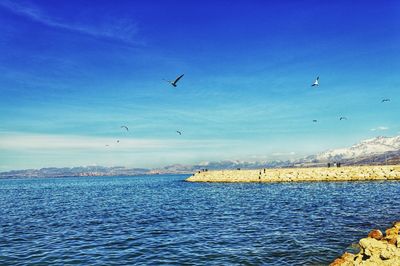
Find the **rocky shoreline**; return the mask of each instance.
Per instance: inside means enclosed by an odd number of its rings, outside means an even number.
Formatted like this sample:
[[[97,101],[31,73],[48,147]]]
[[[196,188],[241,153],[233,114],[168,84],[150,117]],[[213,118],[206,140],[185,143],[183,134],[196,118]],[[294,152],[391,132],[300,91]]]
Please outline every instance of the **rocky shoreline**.
[[[258,182],[262,183],[283,182],[295,182],[348,181],[361,181],[384,180],[400,180],[400,165],[392,165],[388,166],[356,166],[334,167],[296,168],[259,169],[257,170],[229,170],[207,171],[206,169],[198,172],[186,179],[189,182],[224,182],[228,183],[239,182]]]
[[[366,238],[361,239],[359,242],[360,253],[354,254],[346,252],[340,257],[333,261],[330,265],[331,266],[372,265],[387,265],[389,266],[400,265],[400,238],[399,234],[400,226],[400,221],[394,223],[392,227],[387,229],[384,236],[381,231],[376,229],[371,231]]]

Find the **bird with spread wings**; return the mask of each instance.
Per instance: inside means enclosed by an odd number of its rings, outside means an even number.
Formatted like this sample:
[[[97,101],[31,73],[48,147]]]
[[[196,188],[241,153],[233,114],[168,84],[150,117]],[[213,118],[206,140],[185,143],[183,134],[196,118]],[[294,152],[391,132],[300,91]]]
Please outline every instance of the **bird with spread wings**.
[[[173,87],[177,87],[177,84],[180,79],[185,75],[183,74],[179,76],[174,80],[172,81],[163,79],[172,85]]]

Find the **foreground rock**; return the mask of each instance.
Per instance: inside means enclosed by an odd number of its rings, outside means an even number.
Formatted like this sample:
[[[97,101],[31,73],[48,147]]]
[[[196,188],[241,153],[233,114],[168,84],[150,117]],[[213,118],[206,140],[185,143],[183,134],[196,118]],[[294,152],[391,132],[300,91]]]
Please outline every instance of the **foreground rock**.
[[[364,238],[359,241],[360,251],[358,254],[345,253],[329,265],[334,266],[339,266],[362,265],[386,265],[391,266],[400,265],[400,239],[399,234],[400,226],[400,222],[396,222],[393,226],[385,231],[385,237],[380,230],[374,230],[370,232],[367,238]]]
[[[194,182],[296,182],[319,181],[357,181],[380,180],[400,180],[400,165],[389,166],[355,166],[337,167],[297,168],[262,169],[254,170],[229,170],[207,171],[199,171],[185,181]]]

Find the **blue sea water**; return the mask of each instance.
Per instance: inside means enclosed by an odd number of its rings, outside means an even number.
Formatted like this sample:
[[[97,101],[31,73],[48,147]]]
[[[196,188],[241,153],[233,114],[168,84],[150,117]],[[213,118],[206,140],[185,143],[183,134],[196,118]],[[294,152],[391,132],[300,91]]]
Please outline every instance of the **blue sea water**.
[[[230,184],[190,183],[182,181],[188,176],[179,175],[157,176],[56,178],[38,179],[0,179],[0,265],[326,265],[375,227],[383,229],[400,218],[399,200],[400,182],[348,182],[326,183],[258,184]]]

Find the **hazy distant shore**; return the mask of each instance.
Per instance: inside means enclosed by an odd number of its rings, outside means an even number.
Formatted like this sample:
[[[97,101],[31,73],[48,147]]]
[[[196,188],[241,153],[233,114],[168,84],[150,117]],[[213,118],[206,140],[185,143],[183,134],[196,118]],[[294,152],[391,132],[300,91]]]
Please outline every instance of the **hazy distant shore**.
[[[400,180],[400,165],[393,165],[389,166],[355,166],[335,167],[297,168],[262,169],[254,170],[230,170],[208,171],[199,171],[185,180],[189,182],[225,182],[229,183],[240,182],[260,182],[264,183],[273,182],[290,182],[335,181],[358,181],[381,180]]]
[[[75,177],[91,177],[114,176],[133,176],[146,175],[169,174],[192,174],[194,171],[168,171],[161,169],[132,168],[118,167],[89,166],[88,166],[86,167],[59,168],[53,167],[48,168],[34,169],[16,170],[4,172],[0,172],[0,179],[3,178],[52,178]]]

